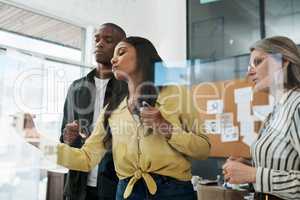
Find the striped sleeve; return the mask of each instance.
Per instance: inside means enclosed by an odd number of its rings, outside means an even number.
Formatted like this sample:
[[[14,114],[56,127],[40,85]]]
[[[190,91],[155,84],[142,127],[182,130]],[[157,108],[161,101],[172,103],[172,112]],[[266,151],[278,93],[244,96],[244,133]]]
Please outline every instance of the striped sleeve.
[[[300,199],[300,171],[285,171],[273,170],[266,168],[259,168],[261,167],[257,168],[256,181],[256,191],[259,192],[265,193],[269,193],[290,199]]]
[[[290,199],[300,199],[300,171],[293,170],[287,171],[280,170],[276,170],[265,168],[258,167],[256,177],[256,191],[258,192],[269,193]],[[299,159],[300,151],[300,111],[299,107],[295,110],[290,126],[289,131],[291,143],[293,147],[298,153],[297,159]],[[294,167],[296,166],[291,166]]]
[[[290,127],[289,135],[290,134],[291,143],[293,147],[298,153],[298,158],[300,154],[300,108],[298,103],[298,108],[294,111],[294,115],[293,115]]]

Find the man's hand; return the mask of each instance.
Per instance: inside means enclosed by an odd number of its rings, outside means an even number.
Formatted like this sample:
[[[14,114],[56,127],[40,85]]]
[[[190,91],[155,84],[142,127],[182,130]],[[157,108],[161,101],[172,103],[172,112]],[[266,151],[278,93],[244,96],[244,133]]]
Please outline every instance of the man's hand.
[[[68,144],[69,145],[70,145],[80,136],[79,131],[80,128],[78,122],[76,121],[74,121],[71,123],[66,124],[65,129],[64,127],[63,139],[64,143]]]

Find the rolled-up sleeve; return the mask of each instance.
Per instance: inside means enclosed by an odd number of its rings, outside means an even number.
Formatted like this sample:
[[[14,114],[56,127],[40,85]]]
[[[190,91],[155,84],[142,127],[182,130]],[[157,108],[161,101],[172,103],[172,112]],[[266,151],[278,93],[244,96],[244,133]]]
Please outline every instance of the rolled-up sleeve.
[[[192,97],[192,93],[188,87],[172,87],[166,88],[163,94],[161,99],[162,105],[160,110],[163,116],[166,120],[172,124],[173,128],[172,135],[168,142],[172,147],[181,153],[185,155],[194,159],[205,159],[209,156],[210,148],[210,143],[208,137],[204,133],[203,124],[199,117],[195,104]]]
[[[177,126],[174,126],[171,138],[168,141],[169,144],[178,151],[194,159],[205,159],[208,157],[210,150],[210,145],[209,140],[207,136],[201,133],[184,131],[181,127]]]

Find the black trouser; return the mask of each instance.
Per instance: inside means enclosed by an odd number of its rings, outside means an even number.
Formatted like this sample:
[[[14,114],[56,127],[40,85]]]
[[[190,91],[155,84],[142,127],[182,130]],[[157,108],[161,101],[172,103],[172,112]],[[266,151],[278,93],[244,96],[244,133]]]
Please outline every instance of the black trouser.
[[[98,188],[94,187],[87,186],[86,191],[86,200],[99,200],[99,198],[97,193],[97,189]]]
[[[115,200],[115,197],[99,197],[97,188],[95,187],[93,187],[87,186],[86,191],[86,200]]]

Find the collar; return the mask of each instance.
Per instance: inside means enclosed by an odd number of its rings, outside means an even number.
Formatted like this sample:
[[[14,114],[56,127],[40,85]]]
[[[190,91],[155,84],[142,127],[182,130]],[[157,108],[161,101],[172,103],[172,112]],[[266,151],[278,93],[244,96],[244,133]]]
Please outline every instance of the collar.
[[[91,82],[95,83],[94,82],[94,78],[96,74],[96,68],[93,69],[93,70],[89,72],[86,76],[88,81]]]
[[[95,82],[94,77],[96,76],[97,70],[95,67],[94,69],[87,74],[86,77],[88,81],[94,83]],[[112,78],[107,78],[113,81],[116,80],[114,76],[110,77]]]
[[[289,97],[290,97],[293,92],[294,90],[295,92],[295,89],[291,89],[283,93],[279,101],[279,104],[284,104]]]

